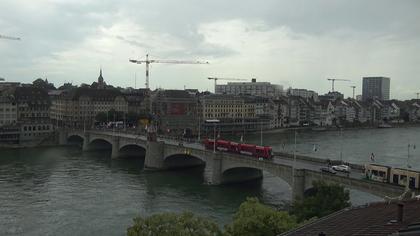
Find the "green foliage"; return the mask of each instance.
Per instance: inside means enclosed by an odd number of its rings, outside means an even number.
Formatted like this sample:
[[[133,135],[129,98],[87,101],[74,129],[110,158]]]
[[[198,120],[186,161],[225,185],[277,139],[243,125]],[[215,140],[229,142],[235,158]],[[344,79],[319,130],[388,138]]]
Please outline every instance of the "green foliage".
[[[117,111],[114,109],[112,109],[108,111],[108,117],[109,121],[123,121],[124,119],[124,113],[121,111]]]
[[[295,217],[291,216],[285,211],[278,211],[262,204],[255,198],[248,198],[245,202],[241,204],[238,211],[234,216],[233,222],[225,227],[226,231],[225,234],[232,236],[259,236],[257,235],[266,236],[277,235],[283,232],[285,232],[296,227],[297,223]]]
[[[128,228],[127,233],[128,236],[197,236],[217,236],[222,234],[216,223],[207,219],[195,216],[191,213],[186,212],[181,214],[171,213],[165,213],[153,215],[149,217],[145,218],[139,217],[134,219],[134,225]]]
[[[34,87],[43,88],[41,89],[50,90],[55,90],[55,88],[53,84],[52,83],[48,83],[48,80],[46,79],[44,80],[40,78],[37,79],[32,83]]]
[[[348,190],[346,190],[341,186],[337,184],[328,184],[321,181],[313,181],[313,192],[306,196],[302,199],[295,201],[293,205],[292,212],[298,219],[299,221],[303,221],[315,217],[321,217],[325,216],[334,212],[350,206],[350,199]]]
[[[99,122],[103,123],[107,121],[107,114],[104,112],[100,112],[95,116],[95,120],[98,122]]]
[[[140,115],[132,111],[129,111],[126,116],[126,119],[127,123],[134,125],[137,125],[140,118]]]

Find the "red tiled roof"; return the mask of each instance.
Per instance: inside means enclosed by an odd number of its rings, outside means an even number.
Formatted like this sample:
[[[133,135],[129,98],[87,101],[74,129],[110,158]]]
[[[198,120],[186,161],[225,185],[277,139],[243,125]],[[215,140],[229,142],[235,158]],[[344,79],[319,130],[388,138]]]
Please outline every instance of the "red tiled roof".
[[[410,224],[419,222],[420,218],[420,200],[408,200],[403,202],[404,206],[403,221],[398,223],[398,206],[397,202],[387,202],[373,203],[369,205],[344,209],[296,229],[282,234],[282,236],[316,236],[322,232],[327,236],[359,236],[366,235],[370,236],[389,235],[405,228]]]

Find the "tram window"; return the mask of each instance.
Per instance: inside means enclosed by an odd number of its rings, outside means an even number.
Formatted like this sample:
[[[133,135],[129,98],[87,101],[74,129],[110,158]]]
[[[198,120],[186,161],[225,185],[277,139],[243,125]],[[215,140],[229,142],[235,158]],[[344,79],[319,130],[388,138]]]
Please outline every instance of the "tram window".
[[[398,184],[399,180],[399,175],[393,175],[393,183]]]
[[[415,188],[415,182],[416,182],[414,177],[410,177],[409,180],[409,187],[411,188]]]

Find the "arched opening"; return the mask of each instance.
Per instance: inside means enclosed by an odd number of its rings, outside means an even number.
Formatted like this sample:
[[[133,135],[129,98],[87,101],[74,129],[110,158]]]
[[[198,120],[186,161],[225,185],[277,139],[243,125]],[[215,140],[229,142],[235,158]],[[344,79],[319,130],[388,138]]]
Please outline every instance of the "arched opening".
[[[181,169],[186,168],[199,167],[203,168],[205,166],[205,162],[202,160],[194,156],[183,154],[176,154],[168,157],[164,159],[164,164],[167,169]]]
[[[232,168],[227,170],[223,172],[221,182],[223,184],[237,183],[251,181],[256,180],[260,180],[263,178],[263,174],[262,170],[254,168],[244,167],[238,167],[236,168]]]
[[[86,150],[90,151],[99,150],[107,150],[111,151],[112,149],[112,144],[109,142],[105,140],[101,139],[96,139],[92,141],[88,144],[88,146]]]
[[[119,153],[119,158],[140,158],[145,159],[146,149],[138,145],[134,144],[128,144],[130,145],[126,145],[120,148]]]
[[[83,146],[83,142],[84,140],[81,136],[77,135],[72,135],[67,138],[67,142],[70,146],[71,145],[82,147]]]

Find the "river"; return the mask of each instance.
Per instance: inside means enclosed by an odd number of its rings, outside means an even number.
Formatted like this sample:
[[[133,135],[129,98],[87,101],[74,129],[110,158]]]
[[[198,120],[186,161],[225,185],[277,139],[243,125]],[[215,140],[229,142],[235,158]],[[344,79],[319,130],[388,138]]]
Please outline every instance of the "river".
[[[214,219],[221,225],[228,223],[240,204],[248,197],[253,196],[260,198],[266,205],[281,206],[292,197],[290,187],[282,180],[265,172],[263,181],[223,186],[210,186],[203,184],[202,169],[197,168],[186,170],[152,172],[143,170],[144,159],[140,157],[111,160],[110,153],[105,151],[83,152],[77,147],[51,147],[0,151],[0,235],[123,235],[135,216],[171,211],[180,212],[186,210]],[[408,139],[412,144],[418,143],[420,127],[382,130],[358,130],[344,131],[341,136],[334,132],[298,132],[297,145],[300,154],[307,154],[334,159],[343,150],[343,160],[360,163],[368,161],[370,152],[375,152],[376,161],[401,166],[406,164]],[[293,131],[283,133],[263,133],[264,144],[273,145],[276,150],[290,151],[294,141]],[[351,191],[352,203],[356,205],[380,199],[373,196],[355,191]],[[418,149],[412,149],[409,163],[420,169]],[[259,134],[250,134],[244,138],[249,141],[259,142]],[[319,146],[318,151],[313,152],[313,144]]]

